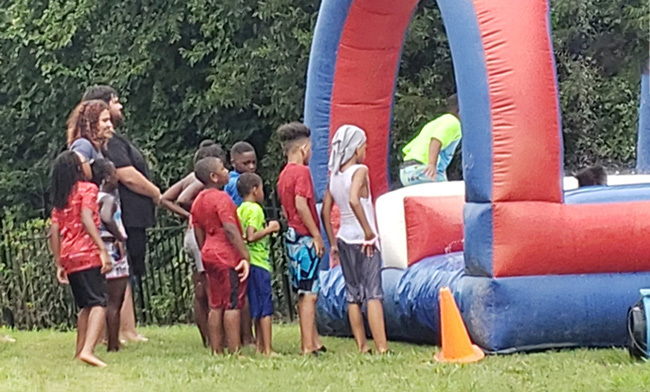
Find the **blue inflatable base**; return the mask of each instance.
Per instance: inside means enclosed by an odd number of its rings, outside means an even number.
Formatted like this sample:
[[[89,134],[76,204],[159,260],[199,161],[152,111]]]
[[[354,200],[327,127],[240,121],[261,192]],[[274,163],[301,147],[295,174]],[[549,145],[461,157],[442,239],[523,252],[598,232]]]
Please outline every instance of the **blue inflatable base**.
[[[455,253],[426,259],[405,270],[387,269],[383,270],[384,306],[387,334],[390,340],[432,344],[439,344],[440,328],[438,294],[440,287],[448,286],[454,294],[473,342],[488,352],[501,353],[572,347],[608,347],[625,345],[627,337],[626,321],[628,308],[639,299],[639,289],[650,286],[650,272],[635,273],[491,278],[465,276],[463,254]],[[317,324],[320,334],[338,336],[351,336],[347,315],[344,281],[339,267],[321,273],[321,288],[317,309]]]

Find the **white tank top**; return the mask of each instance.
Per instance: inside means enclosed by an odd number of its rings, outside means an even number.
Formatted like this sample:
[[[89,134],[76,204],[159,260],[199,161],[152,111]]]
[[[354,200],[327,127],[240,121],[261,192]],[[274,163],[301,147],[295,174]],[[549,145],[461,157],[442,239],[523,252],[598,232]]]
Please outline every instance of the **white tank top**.
[[[335,173],[330,178],[329,191],[340,210],[341,216],[341,225],[336,237],[349,244],[361,244],[365,239],[365,235],[361,225],[355,215],[350,206],[350,193],[353,174],[364,165],[353,165],[343,172]],[[368,190],[368,198],[360,198],[360,202],[372,231],[377,235],[374,210],[370,190]]]

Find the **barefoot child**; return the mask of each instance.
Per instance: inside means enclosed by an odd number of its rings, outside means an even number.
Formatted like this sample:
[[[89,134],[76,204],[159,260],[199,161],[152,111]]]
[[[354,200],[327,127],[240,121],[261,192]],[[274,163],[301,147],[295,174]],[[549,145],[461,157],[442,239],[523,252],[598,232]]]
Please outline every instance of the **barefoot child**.
[[[237,185],[238,192],[243,198],[242,204],[238,207],[237,212],[246,241],[251,263],[249,279],[247,283],[247,291],[250,307],[250,314],[255,326],[255,331],[257,351],[271,357],[274,353],[272,349],[272,321],[273,309],[271,280],[270,247],[269,235],[279,231],[280,226],[278,221],[270,221],[266,228],[264,211],[261,205],[264,200],[264,195],[262,179],[255,173],[244,173],[239,177]]]
[[[250,258],[243,239],[240,225],[234,204],[226,192],[220,190],[228,181],[228,172],[220,159],[212,157],[199,161],[195,167],[195,177],[205,185],[205,189],[196,197],[191,209],[192,222],[207,277],[210,309],[208,320],[209,328],[209,341],[212,351],[217,354],[223,354],[224,335],[230,353],[238,353],[240,345],[241,311],[244,304],[244,298],[249,270],[249,262]]]
[[[315,309],[319,288],[318,271],[320,259],[324,254],[325,248],[319,228],[319,219],[316,209],[312,178],[308,166],[311,154],[310,130],[303,123],[293,122],[279,127],[278,133],[288,162],[280,174],[278,181],[278,192],[289,227],[286,234],[286,243],[292,289],[299,294],[298,306],[301,334],[301,347],[303,355],[316,354],[325,350],[320,341],[315,325]]]
[[[57,280],[62,284],[70,284],[76,304],[81,310],[78,316],[77,333],[77,341],[75,357],[93,366],[103,367],[107,365],[94,355],[94,349],[104,322],[106,301],[106,284],[104,274],[111,270],[112,263],[98,232],[99,221],[97,201],[98,190],[96,185],[85,181],[81,161],[75,152],[67,151],[58,156],[53,167],[51,188],[53,207],[51,219],[51,232],[50,243],[57,269]]]
[[[348,303],[348,315],[354,337],[360,352],[365,353],[371,351],[366,342],[366,333],[361,308],[363,304],[367,304],[369,324],[378,354],[382,354],[388,351],[384,322],[382,299],[383,295],[381,277],[381,258],[377,246],[377,236],[367,167],[362,164],[366,153],[366,136],[363,130],[355,126],[345,125],[338,129],[331,143],[331,153],[329,161],[330,181],[324,198],[322,216],[326,232],[331,245],[330,252],[334,258],[338,256],[346,284],[346,299]],[[341,225],[336,239],[333,233],[330,216],[333,201],[339,206],[341,217]]]
[[[115,166],[109,161],[99,158],[92,163],[93,182],[99,186],[98,205],[101,224],[100,229],[100,235],[112,261],[112,269],[106,276],[107,284],[108,302],[106,310],[106,319],[108,342],[108,351],[119,351],[120,347],[119,335],[120,323],[120,313],[124,299],[129,277],[129,267],[124,246],[127,236],[122,222],[120,202],[118,191],[118,180]]]
[[[162,195],[161,200],[164,205],[171,203],[179,206],[187,214],[178,214],[188,220],[188,226],[184,238],[184,249],[194,262],[196,270],[193,274],[194,292],[194,317],[202,339],[204,346],[208,347],[208,316],[210,309],[208,301],[207,279],[201,258],[201,252],[197,244],[193,228],[189,221],[190,216],[188,212],[197,195],[204,189],[204,185],[196,177],[193,171],[182,179],[174,184]],[[225,162],[225,154],[221,146],[210,140],[205,140],[200,143],[199,148],[196,152],[193,161],[194,165],[203,158],[216,157]]]

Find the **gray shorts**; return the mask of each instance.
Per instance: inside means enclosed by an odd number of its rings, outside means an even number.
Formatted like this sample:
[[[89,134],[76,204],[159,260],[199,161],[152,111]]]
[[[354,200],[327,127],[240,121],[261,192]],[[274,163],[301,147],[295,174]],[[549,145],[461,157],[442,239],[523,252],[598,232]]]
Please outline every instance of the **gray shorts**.
[[[383,299],[383,294],[381,272],[381,256],[379,251],[375,250],[372,257],[367,257],[362,251],[362,246],[359,244],[348,244],[341,240],[336,241],[339,249],[341,266],[346,286],[346,301],[349,303],[361,304],[369,300],[378,299]]]
[[[198,272],[204,272],[204,267],[201,258],[201,251],[198,246],[193,229],[187,229],[184,238],[184,248],[190,258],[194,260],[196,268]]]

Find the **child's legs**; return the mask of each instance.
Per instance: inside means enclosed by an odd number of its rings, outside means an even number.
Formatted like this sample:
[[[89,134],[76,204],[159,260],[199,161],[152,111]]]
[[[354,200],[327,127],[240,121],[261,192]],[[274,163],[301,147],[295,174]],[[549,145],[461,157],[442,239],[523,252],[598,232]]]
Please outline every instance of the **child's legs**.
[[[314,334],[316,330],[315,325],[315,305],[317,298],[317,294],[309,293],[304,293],[300,295],[298,304],[299,316],[299,321],[301,332],[302,354],[308,354],[318,349],[318,348],[315,344],[315,339]]]
[[[261,342],[259,350],[265,354],[269,355],[273,353],[272,344],[272,316],[266,316],[261,319],[257,320],[257,322],[259,325],[258,334],[261,335]]]
[[[265,347],[270,347],[270,341],[267,345],[264,339],[264,331],[262,325],[261,320],[266,317],[270,318],[273,314],[272,290],[271,275],[269,271],[263,268],[256,266],[251,266],[249,277],[247,283],[247,291],[250,307],[250,311],[251,317],[255,320],[257,343],[257,351],[266,353]]]
[[[195,272],[193,276],[194,286],[194,315],[204,346],[208,346],[208,315],[210,311],[208,300],[207,286],[205,272]]]
[[[224,320],[224,325],[227,343],[227,346],[231,354],[238,353],[240,346],[241,313],[241,309],[230,309],[225,311]]]
[[[128,281],[123,302],[121,309],[120,320],[120,334],[124,336],[127,340],[137,340],[137,336],[138,334],[135,328],[135,318],[132,287],[130,281]]]
[[[79,313],[78,317],[77,326],[77,336],[75,354],[75,358],[77,358],[81,352],[86,338],[86,333],[88,321],[88,316],[90,312],[88,308],[83,308]]]
[[[253,321],[255,336],[255,340],[256,352],[262,352],[263,350],[263,339],[261,327],[261,320],[259,319],[255,319],[254,317]]]
[[[211,309],[209,313],[208,319],[209,331],[209,342],[212,352],[216,354],[223,354],[223,346],[224,328],[223,318],[224,314],[223,309]]]
[[[240,318],[241,318],[241,344],[246,345],[253,344],[254,340],[252,330],[252,319],[250,313],[250,307],[249,302],[247,297],[244,298],[244,303]]]
[[[376,251],[370,259],[366,255],[359,266],[361,275],[363,279],[364,297],[367,301],[368,315],[368,323],[378,352],[382,353],[388,350],[382,301],[383,295],[381,272],[381,257],[380,252]]]
[[[367,351],[366,338],[366,333],[360,304],[362,304],[364,299],[362,291],[362,272],[359,268],[363,262],[362,255],[360,250],[361,246],[359,245],[348,244],[338,239],[338,244],[342,271],[346,285],[346,300],[348,303],[348,316],[352,332],[359,351]]]
[[[93,306],[89,311],[85,340],[80,354],[80,358],[84,355],[94,355],[94,348],[102,328],[106,315],[104,306]]]
[[[111,279],[107,281],[108,302],[106,312],[106,316],[108,336],[108,351],[118,351],[120,347],[119,337],[120,321],[120,315],[123,302],[128,281],[128,277],[121,278]]]

